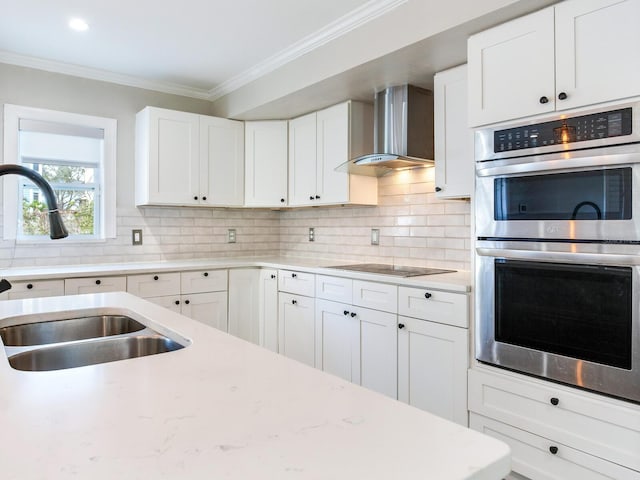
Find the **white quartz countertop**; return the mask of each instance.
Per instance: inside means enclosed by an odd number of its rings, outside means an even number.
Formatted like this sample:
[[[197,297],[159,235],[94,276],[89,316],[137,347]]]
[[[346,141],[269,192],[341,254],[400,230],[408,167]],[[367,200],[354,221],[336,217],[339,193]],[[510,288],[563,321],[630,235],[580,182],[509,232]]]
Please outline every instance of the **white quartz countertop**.
[[[400,285],[446,290],[464,293],[470,291],[471,277],[469,271],[410,277],[404,277],[340,270],[326,267],[334,265],[343,265],[356,262],[302,258],[282,257],[253,257],[249,258],[231,258],[187,260],[113,264],[93,264],[69,266],[57,266],[22,268],[12,268],[0,270],[0,276],[11,281],[24,281],[57,278],[83,277],[99,275],[126,275],[168,271],[182,271],[204,269],[254,267],[285,269],[292,269],[317,274],[347,277],[357,279],[390,283]]]
[[[128,360],[50,372],[25,372],[11,369],[4,352],[0,352],[0,477],[5,480],[58,479],[282,479],[474,479],[499,480],[510,471],[509,448],[501,442],[271,352],[123,292],[0,302],[0,327],[21,322],[15,316],[28,315],[21,321],[40,321],[48,312],[59,317],[96,313],[125,313],[174,339],[191,344],[182,350]]]

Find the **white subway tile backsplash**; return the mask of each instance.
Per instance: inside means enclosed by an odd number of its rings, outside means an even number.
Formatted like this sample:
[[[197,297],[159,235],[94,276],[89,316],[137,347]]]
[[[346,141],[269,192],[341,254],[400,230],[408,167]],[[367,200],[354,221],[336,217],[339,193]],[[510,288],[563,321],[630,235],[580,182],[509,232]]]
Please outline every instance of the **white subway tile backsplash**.
[[[100,263],[144,262],[212,257],[251,256],[296,256],[350,262],[371,262],[470,270],[471,251],[471,210],[469,200],[439,200],[434,193],[433,168],[396,172],[379,178],[379,206],[320,207],[275,211],[264,209],[169,207],[119,208],[117,212],[117,237],[93,244],[83,245],[69,243],[38,245],[17,244],[13,241],[0,241],[0,268],[14,267]],[[134,227],[142,229],[144,242],[141,246],[131,246],[131,231]],[[370,246],[370,231],[373,227],[380,230],[380,246]],[[226,243],[228,228],[235,228],[238,236],[235,244]],[[308,242],[308,227],[315,227],[316,241]]]

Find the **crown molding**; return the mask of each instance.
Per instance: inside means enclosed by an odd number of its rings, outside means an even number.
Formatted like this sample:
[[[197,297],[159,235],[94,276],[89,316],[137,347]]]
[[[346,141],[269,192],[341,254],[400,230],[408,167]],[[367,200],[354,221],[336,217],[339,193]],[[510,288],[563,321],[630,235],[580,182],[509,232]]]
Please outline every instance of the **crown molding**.
[[[365,4],[265,60],[209,90],[166,82],[159,82],[93,68],[28,56],[0,50],[0,63],[9,64],[100,81],[200,99],[214,101],[306,54],[355,29],[381,16],[407,2],[409,0],[371,0]]]
[[[207,98],[212,102],[296,59],[365,24],[381,16],[407,2],[409,0],[370,0],[370,1],[340,18],[314,33],[293,44],[287,48],[257,64],[251,68],[209,90]]]
[[[204,89],[200,89],[167,82],[151,81],[137,77],[86,67],[60,62],[22,55],[6,51],[0,51],[0,63],[2,63],[31,68],[57,73],[133,87],[165,93],[201,99],[208,99],[209,95],[208,91]]]

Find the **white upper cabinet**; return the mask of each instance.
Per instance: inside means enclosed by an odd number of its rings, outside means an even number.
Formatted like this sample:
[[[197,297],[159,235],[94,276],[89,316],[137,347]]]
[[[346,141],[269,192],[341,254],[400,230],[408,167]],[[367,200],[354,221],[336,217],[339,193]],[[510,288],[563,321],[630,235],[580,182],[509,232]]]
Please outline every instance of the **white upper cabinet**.
[[[244,126],[242,122],[152,107],[147,107],[136,115],[136,205],[176,205],[239,206],[243,205],[244,165]]]
[[[244,123],[221,118],[205,116],[199,116],[200,126],[200,188],[201,202],[214,206],[244,206]]]
[[[335,172],[336,168],[351,158],[366,153],[371,153],[373,148],[373,111],[370,105],[350,101],[294,119],[289,122],[289,206],[329,205],[334,204],[359,204],[372,205],[377,204],[377,178],[351,175],[344,172]]]
[[[530,116],[555,110],[562,110],[640,95],[640,59],[635,50],[640,41],[640,30],[636,26],[640,13],[640,2],[633,0],[568,0],[557,5],[523,17],[470,37],[468,43],[469,105],[469,126],[477,126]]]
[[[640,95],[640,57],[636,49],[640,43],[640,30],[637,25],[640,18],[640,2],[636,0],[573,0],[555,5],[556,65],[556,98],[563,92],[567,95],[565,99],[556,102],[556,109],[566,109]]]
[[[474,156],[474,141],[473,130],[468,127],[467,65],[462,65],[452,69],[437,73],[434,79],[435,139],[435,174],[436,196],[440,198],[457,198],[470,197],[473,191],[475,167]]]
[[[252,207],[278,207],[287,205],[287,173],[288,151],[288,121],[252,121],[245,123],[245,205]]]

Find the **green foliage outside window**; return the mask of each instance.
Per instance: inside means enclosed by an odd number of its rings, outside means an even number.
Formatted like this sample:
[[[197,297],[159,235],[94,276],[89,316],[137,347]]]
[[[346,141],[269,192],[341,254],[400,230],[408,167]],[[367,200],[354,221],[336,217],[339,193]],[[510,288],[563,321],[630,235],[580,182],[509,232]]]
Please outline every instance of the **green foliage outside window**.
[[[92,187],[81,188],[87,181],[87,177],[93,175],[93,169],[75,166],[42,165],[41,175],[53,186],[59,209],[66,227],[71,235],[93,235],[95,222],[94,215],[94,191]],[[23,221],[23,235],[48,235],[49,231],[48,224],[48,208],[45,202],[40,201],[42,194],[38,194],[38,199],[32,199],[28,192],[39,191],[36,187],[25,186],[22,209]],[[73,188],[63,188],[65,184]]]

